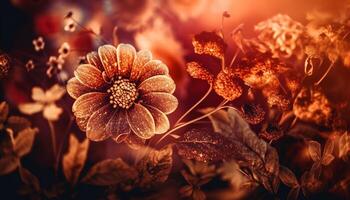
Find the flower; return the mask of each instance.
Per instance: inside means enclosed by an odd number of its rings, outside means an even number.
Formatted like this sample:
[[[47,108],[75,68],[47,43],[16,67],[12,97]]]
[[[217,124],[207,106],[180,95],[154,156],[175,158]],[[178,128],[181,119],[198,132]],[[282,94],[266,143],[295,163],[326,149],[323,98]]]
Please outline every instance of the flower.
[[[278,57],[280,56],[288,58],[292,56],[292,55],[296,55],[298,58],[302,58],[303,53],[302,51],[302,43],[301,38],[304,31],[304,26],[300,23],[292,19],[287,15],[283,15],[279,14],[265,21],[261,22],[255,26],[255,30],[261,31],[258,37],[260,41],[262,41],[273,55],[273,57]]]
[[[183,67],[185,64],[185,49],[177,39],[174,34],[170,25],[160,18],[156,18],[153,22],[152,26],[149,26],[141,31],[138,31],[135,35],[135,41],[137,48],[142,49],[147,49],[151,51],[154,58],[160,60],[169,67],[170,74],[171,76],[177,84],[177,86],[184,88],[187,87],[189,79],[185,70]],[[178,90],[176,95],[184,97],[188,94],[186,90]],[[162,45],[167,44],[169,45]]]
[[[150,52],[146,50],[136,51],[134,47],[128,44],[121,44],[116,48],[111,45],[104,45],[98,48],[98,52],[92,52],[87,55],[88,64],[81,64],[74,72],[75,77],[69,80],[67,86],[67,90],[71,97],[76,99],[72,107],[78,125],[86,134],[89,139],[95,141],[101,141],[111,137],[116,141],[120,143],[120,137],[124,139],[133,132],[134,134],[143,139],[149,139],[155,134],[165,133],[169,128],[169,122],[166,115],[174,111],[177,107],[178,103],[177,98],[172,95],[175,89],[175,84],[173,80],[169,75],[168,66],[157,60],[152,60],[152,56]]]
[[[65,23],[64,30],[68,32],[74,32],[76,29],[76,23],[71,18],[67,18]]]
[[[303,88],[297,96],[294,103],[293,107],[293,111],[296,117],[297,117],[303,121],[310,122],[320,125],[329,125],[331,118],[333,114],[333,110],[329,101],[322,91],[318,86],[313,88]]]
[[[55,74],[62,70],[64,62],[64,60],[62,56],[57,56],[59,57],[54,56],[50,56],[48,61],[47,64],[49,67],[46,72],[46,74],[50,77],[52,77],[54,73]]]
[[[212,85],[215,92],[220,96],[229,101],[233,101],[242,95],[243,91],[242,87],[240,82],[242,82],[236,74],[232,69],[227,69],[222,65],[220,71],[214,75],[214,74],[209,71],[208,67],[211,64],[198,60],[186,64],[189,75],[194,78],[204,80],[208,82],[208,84]],[[216,59],[224,59],[226,48],[227,50],[227,45],[221,36],[214,32],[202,32],[194,36],[192,40],[192,46],[193,44],[195,54],[205,56]]]
[[[61,46],[58,51],[60,56],[63,58],[67,57],[70,52],[70,47],[68,43],[66,42],[64,42]]]
[[[187,72],[188,72],[190,76],[196,79],[204,80],[210,83],[213,81],[214,77],[215,76],[205,68],[201,66],[201,65],[196,62],[190,62],[186,64],[187,68]]]
[[[34,69],[35,67],[33,60],[29,59],[31,60],[28,60],[25,66],[28,72],[29,71],[30,71]]]
[[[37,37],[39,38],[33,40],[32,42],[34,46],[35,51],[39,51],[44,49],[45,45],[45,43],[43,39],[43,37],[39,36],[41,37]]]
[[[0,56],[0,77],[3,77],[7,75],[10,68],[9,59],[8,55],[4,54],[1,53]]]
[[[224,55],[227,48],[227,44],[224,42],[223,38],[216,33],[214,32],[203,32],[199,34],[198,34],[193,37],[192,42],[194,48],[194,52],[197,54],[204,54],[212,56],[220,59],[224,58]]]
[[[58,100],[64,95],[66,91],[64,87],[62,87],[57,84],[56,84],[46,91],[39,87],[33,87],[32,90],[32,99],[36,102],[26,103],[20,104],[18,107],[21,112],[28,115],[31,115],[42,111],[43,113],[44,118],[45,118],[50,121],[57,121],[62,112],[63,112],[62,108],[56,106],[55,102]]]

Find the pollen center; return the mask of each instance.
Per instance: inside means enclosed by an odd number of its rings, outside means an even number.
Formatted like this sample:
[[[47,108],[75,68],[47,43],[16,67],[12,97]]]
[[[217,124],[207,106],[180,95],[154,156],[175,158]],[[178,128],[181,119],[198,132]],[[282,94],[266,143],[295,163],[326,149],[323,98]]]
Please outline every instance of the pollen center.
[[[138,93],[136,88],[136,84],[131,82],[127,79],[122,79],[120,76],[118,79],[114,81],[112,86],[106,91],[111,94],[110,95],[110,102],[113,106],[115,108],[119,107],[127,109],[131,107],[134,102],[137,98],[138,97]]]

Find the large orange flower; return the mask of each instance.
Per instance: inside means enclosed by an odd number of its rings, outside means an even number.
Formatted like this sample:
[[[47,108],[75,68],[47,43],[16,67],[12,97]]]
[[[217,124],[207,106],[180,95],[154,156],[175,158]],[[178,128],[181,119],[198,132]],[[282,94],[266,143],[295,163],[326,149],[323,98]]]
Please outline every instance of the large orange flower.
[[[152,56],[150,52],[146,50],[136,52],[133,46],[126,44],[121,44],[116,48],[111,45],[106,45],[99,47],[98,52],[92,52],[87,55],[88,64],[82,64],[74,72],[75,77],[69,80],[67,87],[68,94],[77,100],[73,104],[72,109],[79,127],[86,132],[88,138],[94,141],[100,141],[111,137],[118,142],[130,135],[132,132],[142,139],[149,139],[155,134],[161,134],[166,132],[169,128],[169,122],[166,115],[174,111],[178,105],[178,101],[172,94],[175,89],[175,84],[173,80],[169,75],[168,67],[159,60],[152,60]]]

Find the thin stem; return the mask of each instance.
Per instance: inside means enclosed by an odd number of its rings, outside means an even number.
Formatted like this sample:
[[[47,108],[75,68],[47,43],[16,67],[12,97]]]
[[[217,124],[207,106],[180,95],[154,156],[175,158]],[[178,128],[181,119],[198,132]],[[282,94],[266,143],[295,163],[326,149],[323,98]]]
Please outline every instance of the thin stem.
[[[240,51],[240,49],[238,48],[233,57],[230,63],[229,68],[231,68],[238,55]]]
[[[119,39],[117,35],[118,28],[116,25],[113,29],[113,43],[116,47],[119,43]]]
[[[56,141],[54,125],[53,125],[52,121],[48,120],[48,122],[50,130],[52,144],[53,156],[55,160],[57,154]],[[55,172],[57,172],[56,166],[56,162],[54,165],[55,169]]]
[[[222,33],[223,40],[225,40],[224,31],[224,20],[225,16],[223,15],[222,15],[221,20],[221,35]]]
[[[225,100],[221,102],[215,109],[211,111],[206,114],[194,119],[182,124],[175,127],[171,130],[164,134],[165,135],[161,137],[156,143],[156,145],[158,144],[170,134],[175,131],[179,129],[189,125],[200,120],[209,116],[219,110],[223,108],[222,106],[226,104],[229,101]]]
[[[69,123],[67,127],[67,130],[65,132],[65,136],[64,134],[63,140],[59,146],[58,151],[56,156],[55,169],[58,169],[59,167],[59,163],[60,159],[63,149],[66,139],[66,138],[69,134],[69,131],[71,127],[74,120],[74,117],[70,117],[70,119]]]
[[[212,84],[210,84],[210,85],[207,92],[206,92],[202,98],[189,109],[176,121],[174,126],[177,126],[191,111],[195,108],[209,95],[212,90]]]
[[[331,63],[327,70],[324,74],[320,79],[320,80],[315,83],[315,85],[319,85],[328,74],[335,64],[335,61]]]
[[[81,28],[89,33],[91,33],[97,37],[102,41],[105,43],[108,43],[108,41],[106,40],[100,35],[95,32],[91,29],[89,29],[85,27],[72,17],[70,19],[75,23]]]

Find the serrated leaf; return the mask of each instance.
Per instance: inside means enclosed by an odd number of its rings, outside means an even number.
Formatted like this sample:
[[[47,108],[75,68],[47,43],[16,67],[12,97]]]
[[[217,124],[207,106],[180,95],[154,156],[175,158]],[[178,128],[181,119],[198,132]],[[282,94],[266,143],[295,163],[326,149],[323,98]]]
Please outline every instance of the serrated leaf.
[[[32,174],[28,169],[21,167],[20,167],[19,171],[20,173],[20,177],[23,183],[31,187],[34,191],[39,192],[40,190],[40,183],[37,177]]]
[[[308,144],[308,151],[310,155],[310,156],[314,162],[316,162],[321,160],[321,147],[320,143],[319,143],[315,141],[309,141]]]
[[[230,132],[231,130],[229,119],[226,111],[222,110],[218,110],[218,111],[212,114],[208,117],[210,120],[212,124],[214,132]],[[208,113],[214,109],[215,108],[203,108],[205,109],[200,109],[199,111],[204,114]]]
[[[235,146],[241,146],[240,144],[234,145],[233,142],[228,140],[223,136],[217,133],[213,133],[205,129],[194,129],[187,131],[184,135],[183,140],[178,142],[176,146],[178,150],[178,154],[184,158],[189,160],[194,159],[201,162],[215,162],[223,160],[231,160],[234,156],[234,152],[241,151]]]
[[[165,182],[167,180],[170,173],[173,165],[173,161],[172,157],[173,151],[171,146],[170,145],[166,147],[158,151],[159,150],[151,150],[149,154],[144,157],[137,165],[137,170],[138,168],[139,173],[140,181],[139,179],[138,185],[141,187],[148,187]]]
[[[119,158],[117,159],[107,159],[100,162],[96,164],[89,170],[87,174],[82,180],[82,182],[93,185],[104,186],[115,185],[124,183],[132,181],[137,179],[138,173],[136,169],[134,167],[130,166],[121,159]]]
[[[295,175],[291,170],[286,167],[282,166],[280,166],[279,177],[283,183],[289,187],[294,188],[299,186],[298,180],[297,179]]]
[[[230,108],[226,111],[221,110],[209,116],[210,121],[211,120],[214,130],[219,133],[232,140],[238,141],[244,144],[249,148],[250,148],[262,158],[264,159],[267,150],[267,146],[268,146],[266,142],[258,138],[255,133],[251,130],[249,125],[240,115],[237,111],[232,108]],[[202,109],[202,112],[208,112],[212,110],[210,107],[206,109]]]
[[[18,133],[18,135],[15,139],[14,144],[14,150],[19,157],[21,157],[27,154],[31,151],[37,129],[27,128]]]
[[[249,124],[241,117],[237,111],[231,108],[229,108],[227,112],[230,120],[230,124],[232,128],[231,132],[227,133],[224,133],[231,139],[240,141],[245,144],[254,151],[263,159],[265,158],[265,155],[267,151],[268,146],[266,142],[263,140],[259,139],[255,133],[251,130]]]
[[[275,149],[271,147],[264,141],[256,136],[256,134],[250,129],[249,125],[235,110],[230,108],[228,111],[220,111],[210,116],[214,129],[219,133],[213,133],[209,131],[198,130],[194,129],[189,131],[184,134],[184,139],[177,144],[179,155],[187,159],[194,159],[205,162],[212,161],[230,160],[233,159],[237,160],[242,166],[247,167],[255,173],[261,184],[263,184],[265,188],[271,192],[277,192],[279,182],[278,177],[279,166],[278,155]],[[209,109],[201,111],[209,111]]]
[[[192,42],[194,48],[194,52],[197,54],[204,54],[208,55],[213,56],[220,59],[223,58],[227,47],[227,45],[223,39],[219,35],[214,32],[202,32],[199,34],[197,34],[193,37]]]
[[[65,176],[69,183],[73,184],[74,186],[77,182],[79,178],[82,169],[83,169],[87,156],[89,144],[89,140],[85,138],[83,142],[79,142],[77,138],[72,133],[70,136],[69,143],[69,147],[68,151],[63,157],[62,166],[63,164],[63,171]]]
[[[0,159],[0,175],[3,175],[8,174],[16,170],[19,165],[19,161],[18,157],[14,156],[7,156]]]

